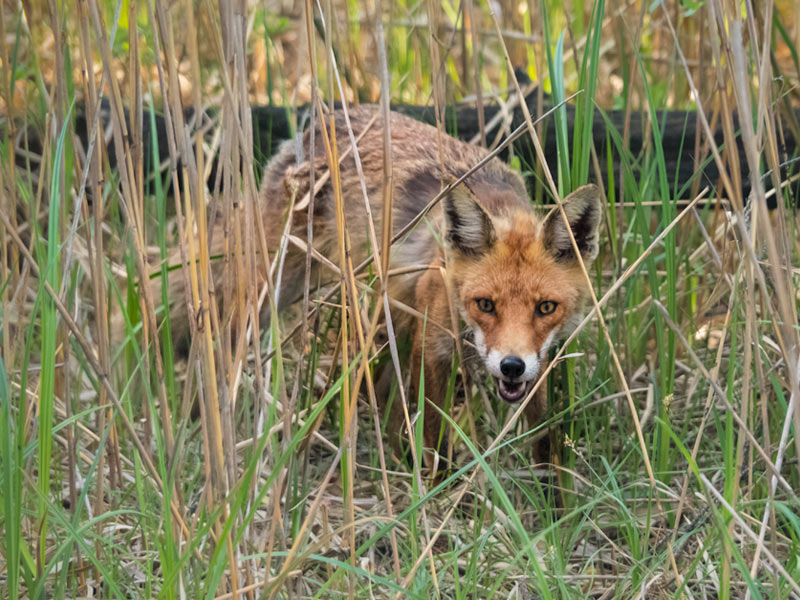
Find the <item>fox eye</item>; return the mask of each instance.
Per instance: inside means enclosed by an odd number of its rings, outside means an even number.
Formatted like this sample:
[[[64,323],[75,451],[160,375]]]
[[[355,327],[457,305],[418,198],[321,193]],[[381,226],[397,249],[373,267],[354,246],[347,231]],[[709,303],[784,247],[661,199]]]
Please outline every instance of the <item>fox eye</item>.
[[[555,310],[558,305],[558,303],[554,301],[547,300],[539,303],[536,307],[535,311],[537,316],[546,316],[552,314]]]
[[[494,302],[490,299],[486,298],[477,298],[475,301],[480,311],[491,314],[495,312],[495,306]]]

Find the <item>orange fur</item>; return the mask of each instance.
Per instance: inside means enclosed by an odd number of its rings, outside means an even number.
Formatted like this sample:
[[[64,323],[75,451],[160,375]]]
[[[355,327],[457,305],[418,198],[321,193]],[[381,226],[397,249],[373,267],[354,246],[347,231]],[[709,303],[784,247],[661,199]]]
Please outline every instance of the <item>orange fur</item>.
[[[557,335],[564,332],[582,309],[586,294],[585,280],[577,260],[561,260],[554,254],[545,229],[545,221],[527,208],[517,209],[508,217],[492,218],[496,236],[490,246],[480,253],[466,253],[450,248],[447,274],[459,315],[473,331],[481,357],[485,360],[495,352],[500,356],[536,356],[539,360],[538,371],[529,382],[531,386],[546,367],[547,351]],[[424,332],[419,324],[414,343],[415,381],[419,381],[419,374],[424,361],[424,380],[426,395],[440,406],[446,390],[454,344],[440,329],[428,328]],[[418,282],[415,306],[421,310],[426,307],[429,320],[444,324],[449,323],[451,318],[445,282],[438,272],[430,271]],[[538,424],[545,411],[545,389],[543,385],[527,406],[526,414],[530,424]],[[437,412],[431,411],[425,418],[425,444],[434,448],[439,436],[440,422]],[[535,308],[543,301],[556,302],[556,308],[551,314],[538,316]],[[481,310],[476,300],[482,298],[491,299],[495,310],[490,314]],[[582,188],[582,193],[598,194],[595,187]],[[594,249],[586,255],[587,262],[593,258]],[[549,219],[560,217],[556,211]]]

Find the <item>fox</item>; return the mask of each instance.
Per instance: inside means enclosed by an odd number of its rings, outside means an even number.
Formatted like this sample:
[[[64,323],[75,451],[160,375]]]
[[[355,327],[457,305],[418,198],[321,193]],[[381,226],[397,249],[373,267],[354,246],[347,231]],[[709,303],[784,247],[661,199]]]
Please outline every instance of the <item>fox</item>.
[[[599,188],[591,184],[580,187],[562,201],[566,222],[558,209],[545,214],[535,211],[521,175],[495,156],[448,191],[414,228],[391,245],[388,290],[393,306],[409,306],[413,315],[391,312],[397,331],[410,331],[411,393],[423,392],[427,401],[444,410],[458,337],[471,341],[479,363],[492,378],[500,400],[512,404],[522,402],[547,366],[549,349],[580,320],[589,289],[577,256],[588,266],[598,255],[602,200]],[[404,230],[450,182],[457,181],[488,155],[487,150],[441,133],[432,126],[396,112],[389,112],[391,143],[391,215],[384,215],[384,114],[376,105],[362,105],[333,112],[339,169],[339,182],[354,265],[370,257],[369,218],[379,234],[390,217],[392,236]],[[338,264],[334,182],[324,177],[330,166],[319,123],[312,152],[309,130],[283,143],[265,167],[259,192],[258,205],[270,252],[275,250],[285,232],[303,243],[288,245],[283,258],[278,307],[279,311],[303,298],[307,252],[312,252],[310,281],[319,286],[339,278],[318,256]],[[423,444],[427,450],[438,450],[442,421],[438,410],[423,408]],[[542,386],[525,410],[530,425],[540,424],[547,408]],[[388,429],[399,436],[404,420],[396,402],[390,410]],[[313,204],[300,202],[309,195],[312,169],[316,183]],[[221,232],[212,233],[212,253],[220,252]],[[349,129],[357,142],[359,165],[352,153]],[[307,235],[310,217],[313,234],[310,244]],[[371,218],[364,207],[368,200]]]

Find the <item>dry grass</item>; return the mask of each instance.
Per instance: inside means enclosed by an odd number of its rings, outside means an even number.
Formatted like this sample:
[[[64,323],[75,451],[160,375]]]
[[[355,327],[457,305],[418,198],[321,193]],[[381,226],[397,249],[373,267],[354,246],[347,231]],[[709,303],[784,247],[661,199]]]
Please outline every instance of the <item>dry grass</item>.
[[[191,597],[800,598],[800,328],[800,246],[792,160],[783,150],[796,131],[799,29],[797,0],[652,4],[619,0],[565,8],[549,0],[487,3],[212,3],[81,0],[73,7],[50,2],[6,4],[0,13],[2,133],[0,168],[0,523],[6,543],[0,550],[0,584],[4,597]],[[440,133],[451,131],[443,107],[467,100],[477,108],[476,142],[501,150],[503,140],[528,135],[537,155],[510,150],[509,162],[531,174],[533,199],[558,198],[588,179],[603,180],[609,200],[604,248],[595,268],[584,271],[594,290],[590,312],[550,362],[552,419],[534,431],[523,430],[518,411],[497,405],[479,377],[452,413],[453,472],[431,481],[420,467],[416,399],[407,395],[401,332],[394,332],[386,287],[391,229],[369,231],[374,257],[353,265],[341,198],[337,195],[337,256],[328,256],[338,282],[318,291],[307,274],[303,301],[279,316],[275,309],[289,237],[270,249],[258,205],[259,165],[251,106],[286,105],[293,126],[319,123],[334,190],[339,190],[336,135],[358,145],[351,131],[337,132],[327,109],[333,101],[403,102],[434,106]],[[696,108],[699,128],[683,132],[682,152],[716,165],[720,176],[679,191],[665,165],[659,110]],[[399,462],[385,445],[373,376],[378,361],[393,367],[411,441],[410,459]],[[177,351],[157,288],[141,282],[170,278],[188,310],[191,344]],[[531,445],[555,422],[566,434],[556,465],[530,465]],[[155,112],[164,117],[168,158],[156,177],[146,149]],[[525,91],[513,68],[542,84],[517,131],[509,118]],[[617,109],[604,146],[592,140],[593,113]],[[556,122],[557,161],[547,165],[541,143],[547,118]],[[631,118],[639,112],[648,124],[640,152],[631,152]],[[225,223],[222,256],[212,253],[208,231],[217,219]],[[560,130],[564,100],[576,106],[574,137]],[[384,164],[384,213],[392,206],[392,163]],[[483,115],[489,103],[505,107],[494,120]],[[212,262],[224,261],[223,278],[212,277]],[[273,314],[265,331],[258,314]],[[174,251],[184,266],[166,264]]]

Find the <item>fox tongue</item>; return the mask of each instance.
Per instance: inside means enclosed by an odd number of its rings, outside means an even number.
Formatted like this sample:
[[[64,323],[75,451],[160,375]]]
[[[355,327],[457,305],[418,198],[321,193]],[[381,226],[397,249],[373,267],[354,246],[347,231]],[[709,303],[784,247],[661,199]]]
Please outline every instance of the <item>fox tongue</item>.
[[[521,399],[524,395],[526,391],[526,387],[525,382],[516,382],[500,379],[498,387],[501,397],[505,400],[511,402],[515,402]]]

